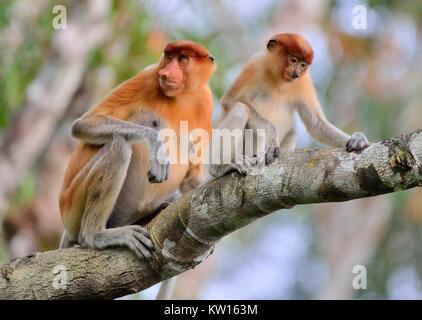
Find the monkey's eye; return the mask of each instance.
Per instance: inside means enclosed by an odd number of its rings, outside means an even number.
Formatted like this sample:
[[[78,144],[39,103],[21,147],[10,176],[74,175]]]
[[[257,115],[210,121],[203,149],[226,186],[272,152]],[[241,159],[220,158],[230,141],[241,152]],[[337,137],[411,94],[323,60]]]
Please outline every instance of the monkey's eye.
[[[300,67],[301,65],[301,69],[302,67],[303,69],[307,67],[307,64],[305,63],[301,63]]]
[[[173,53],[169,52],[166,52],[165,55],[166,59],[170,60],[173,59]]]
[[[295,64],[299,61],[298,60],[296,57],[290,56],[289,59],[291,63]]]
[[[185,64],[187,63],[189,58],[185,55],[180,55],[178,59],[178,62],[181,64]]]
[[[215,60],[213,56],[209,56],[210,61],[211,61],[213,64]]]

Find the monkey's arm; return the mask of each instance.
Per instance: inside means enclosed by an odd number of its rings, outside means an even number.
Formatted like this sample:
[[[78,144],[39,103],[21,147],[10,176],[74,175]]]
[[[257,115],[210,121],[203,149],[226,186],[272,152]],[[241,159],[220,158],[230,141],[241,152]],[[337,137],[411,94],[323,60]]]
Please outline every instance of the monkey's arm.
[[[274,125],[257,113],[252,107],[248,107],[249,114],[248,121],[246,125],[246,129],[254,129],[252,130],[261,129],[265,129],[265,164],[270,164],[279,156],[280,152],[280,144],[277,138],[277,130]]]
[[[235,103],[235,105],[231,106],[223,115],[216,125],[216,129],[227,129],[228,131],[241,130],[242,132],[241,139],[234,139],[230,140],[230,144],[228,145],[221,144],[221,137],[217,134],[213,133],[211,151],[212,149],[212,157],[213,161],[217,161],[217,163],[212,163],[209,171],[212,176],[217,177],[222,176],[232,171],[237,171],[242,174],[248,174],[256,163],[256,158],[252,158],[244,154],[236,154],[236,150],[243,150],[244,139],[243,134],[243,130],[245,129],[249,115],[249,109],[244,103]],[[231,155],[230,162],[224,162],[224,156],[225,152]],[[214,141],[217,137],[220,141]]]
[[[240,118],[235,116],[230,116],[232,109],[245,109],[247,116],[247,120],[246,125],[235,127],[241,129],[254,129],[254,136],[257,137],[257,129],[261,129],[265,130],[265,151],[263,155],[257,154],[258,162],[262,162],[262,164],[271,164],[279,155],[280,148],[280,143],[277,139],[277,130],[273,124],[265,119],[258,113],[255,111],[254,106],[245,103],[243,97],[249,90],[253,90],[255,86],[247,84],[250,79],[251,75],[257,72],[255,63],[249,63],[244,68],[233,84],[221,99],[221,104],[224,111],[226,120],[223,122],[233,122],[230,118]],[[239,122],[237,119],[235,122]],[[255,153],[259,153],[256,150]],[[235,112],[236,114],[240,112]]]
[[[130,142],[135,141],[153,143],[158,139],[158,134],[155,129],[134,123],[106,116],[83,116],[75,121],[72,126],[72,135],[76,138],[86,143],[98,145],[102,145],[112,140],[114,136],[118,135],[121,136]]]
[[[134,123],[105,116],[84,116],[74,122],[72,128],[72,135],[76,138],[86,143],[101,145],[111,142],[116,137],[120,137],[128,142],[145,143],[150,149],[150,157],[151,169],[148,173],[148,178],[151,183],[161,182],[167,180],[169,162],[163,147],[163,143],[159,136],[158,131],[152,128]]]
[[[312,137],[321,142],[328,145],[338,147],[344,147],[350,138],[350,136],[341,130],[336,127],[327,120],[320,107],[319,104],[317,104],[310,106],[301,103],[297,105],[297,110],[300,116],[308,131],[312,136]]]
[[[339,147],[346,147],[347,151],[361,151],[369,145],[369,141],[363,133],[359,132],[355,132],[350,136],[329,122],[326,117],[320,105],[313,85],[310,82],[311,86],[307,89],[307,94],[303,94],[304,98],[297,102],[295,105],[300,116],[310,134],[317,140],[330,146]]]

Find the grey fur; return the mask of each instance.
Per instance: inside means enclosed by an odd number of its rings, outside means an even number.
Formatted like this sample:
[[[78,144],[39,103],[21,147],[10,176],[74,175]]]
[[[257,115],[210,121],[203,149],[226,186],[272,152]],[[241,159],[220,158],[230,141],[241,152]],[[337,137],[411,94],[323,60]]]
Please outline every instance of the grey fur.
[[[75,121],[72,128],[72,135],[88,144],[102,145],[101,149],[85,166],[78,175],[82,178],[78,185],[82,199],[71,208],[76,212],[81,212],[81,225],[77,239],[72,239],[68,232],[64,233],[60,246],[64,248],[76,243],[84,247],[99,249],[116,246],[128,247],[139,257],[150,259],[153,246],[146,229],[138,225],[126,225],[107,229],[107,223],[111,215],[119,210],[116,205],[119,198],[122,202],[126,202],[122,189],[127,177],[132,157],[132,143],[138,143],[146,145],[149,149],[149,155],[151,163],[148,179],[151,183],[160,183],[167,179],[169,162],[166,157],[158,153],[163,151],[163,142],[159,139],[158,130],[162,124],[154,113],[142,111],[131,114],[131,122],[104,117],[94,117],[85,116]],[[137,210],[132,207],[126,210]]]

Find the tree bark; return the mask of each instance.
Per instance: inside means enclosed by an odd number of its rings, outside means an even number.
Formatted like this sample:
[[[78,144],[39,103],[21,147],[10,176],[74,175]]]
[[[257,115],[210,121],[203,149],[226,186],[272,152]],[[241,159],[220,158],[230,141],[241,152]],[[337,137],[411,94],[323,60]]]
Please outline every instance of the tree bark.
[[[158,251],[150,262],[135,259],[132,253],[124,249],[114,249],[99,251],[77,248],[36,253],[3,265],[0,270],[0,299],[112,299],[147,288],[160,281],[194,267],[211,254],[215,243],[224,236],[278,209],[287,209],[299,204],[345,201],[399,191],[422,185],[422,129],[410,134],[373,144],[360,153],[348,153],[343,149],[323,149],[317,150],[305,149],[283,154],[260,175],[242,177],[235,173],[213,180],[185,195],[164,210],[147,225]]]

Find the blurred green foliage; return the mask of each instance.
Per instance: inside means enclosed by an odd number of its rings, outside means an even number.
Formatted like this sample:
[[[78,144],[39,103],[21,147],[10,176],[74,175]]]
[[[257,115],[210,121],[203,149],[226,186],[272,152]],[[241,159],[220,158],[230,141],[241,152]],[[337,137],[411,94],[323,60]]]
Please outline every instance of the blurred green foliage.
[[[0,52],[1,56],[0,67],[0,81],[2,84],[0,87],[0,129],[7,127],[14,112],[18,111],[24,102],[25,98],[25,91],[30,83],[35,77],[49,49],[50,41],[53,31],[51,21],[52,13],[48,10],[44,10],[40,16],[35,27],[30,24],[23,23],[20,27],[22,37],[16,45],[16,48],[5,48],[5,41],[0,41]],[[12,1],[7,0],[2,2],[0,6],[0,27],[6,27],[10,22]]]
[[[393,12],[399,12],[410,15],[415,17],[417,21],[421,22],[422,16],[422,1],[396,0],[369,0],[368,5],[372,7],[377,7],[384,8]]]

